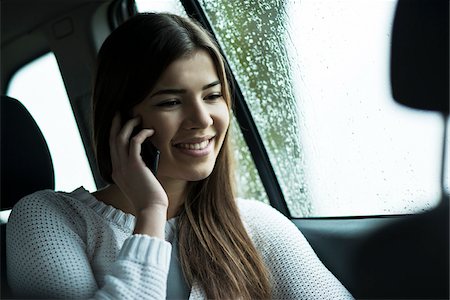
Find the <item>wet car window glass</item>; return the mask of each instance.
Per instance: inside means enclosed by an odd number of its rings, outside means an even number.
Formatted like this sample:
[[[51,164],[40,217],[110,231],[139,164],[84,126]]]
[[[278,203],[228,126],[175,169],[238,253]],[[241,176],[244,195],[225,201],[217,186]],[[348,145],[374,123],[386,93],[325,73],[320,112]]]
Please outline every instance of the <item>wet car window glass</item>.
[[[243,137],[238,124],[235,118],[232,118],[231,131],[232,142],[234,151],[234,163],[236,171],[235,180],[240,184],[237,184],[237,196],[246,199],[253,199],[268,203],[269,203],[267,196],[247,145]],[[163,0],[159,1],[155,0],[137,0],[136,3],[137,10],[140,12],[168,12],[184,16],[186,16],[186,12],[180,2],[175,0]]]
[[[200,0],[202,5],[229,60],[263,139],[292,215],[296,217],[369,215],[413,213],[428,209],[437,203],[440,191],[439,182],[443,126],[438,114],[411,110],[396,104],[390,93],[389,70],[390,34],[396,1],[349,0],[323,1],[318,0],[252,1]]]
[[[55,189],[61,191],[71,191],[82,185],[89,191],[95,191],[96,187],[73,113],[54,54],[49,53],[20,68],[12,78],[7,91],[7,95],[17,99],[23,103],[33,117],[40,128],[47,142],[53,161],[55,176]]]
[[[263,185],[260,178],[252,157],[249,149],[244,139],[237,120],[233,117],[231,125],[231,129],[232,144],[234,152],[234,164],[236,172],[235,179],[237,183],[237,196],[241,198],[258,200],[269,204],[269,201]]]
[[[186,16],[186,13],[180,1],[176,0],[135,0],[136,6],[138,12],[166,12],[175,14],[183,16]]]

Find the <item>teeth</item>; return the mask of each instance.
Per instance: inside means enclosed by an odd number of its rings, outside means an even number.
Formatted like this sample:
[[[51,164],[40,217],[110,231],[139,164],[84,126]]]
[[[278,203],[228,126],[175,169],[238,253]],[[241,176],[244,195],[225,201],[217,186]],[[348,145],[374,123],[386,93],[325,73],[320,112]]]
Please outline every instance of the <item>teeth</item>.
[[[209,143],[209,140],[207,140],[200,143],[196,143],[190,144],[186,143],[178,144],[177,147],[185,149],[196,150],[201,150],[207,147]]]

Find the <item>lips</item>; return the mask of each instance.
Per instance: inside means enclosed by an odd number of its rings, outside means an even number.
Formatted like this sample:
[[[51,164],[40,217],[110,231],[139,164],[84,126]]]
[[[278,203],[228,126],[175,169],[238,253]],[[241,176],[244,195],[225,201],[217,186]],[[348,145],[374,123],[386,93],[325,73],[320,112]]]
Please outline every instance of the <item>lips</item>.
[[[208,145],[210,141],[211,140],[206,140],[199,143],[182,143],[175,145],[177,148],[195,150],[200,150],[205,149]]]
[[[172,143],[173,146],[177,147],[181,145],[185,146],[188,145],[193,145],[200,144],[206,141],[208,141],[214,138],[216,136],[210,135],[206,135],[204,136],[200,136],[188,138],[181,139]]]
[[[207,136],[203,137],[198,137],[189,139],[173,144],[174,147],[178,149],[182,153],[190,156],[199,157],[206,156],[212,151],[213,147],[213,142],[214,136]]]

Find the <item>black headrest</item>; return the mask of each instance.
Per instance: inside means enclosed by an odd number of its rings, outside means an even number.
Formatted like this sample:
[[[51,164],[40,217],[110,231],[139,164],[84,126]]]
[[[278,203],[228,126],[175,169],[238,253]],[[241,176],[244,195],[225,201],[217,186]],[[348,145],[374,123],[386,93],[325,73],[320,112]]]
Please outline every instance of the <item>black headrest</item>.
[[[46,142],[38,126],[26,108],[18,100],[5,96],[1,96],[0,108],[1,112],[1,160],[0,164],[1,170],[1,210],[12,208],[11,207],[24,196],[42,189],[54,189],[54,170],[49,150]]]
[[[396,101],[404,105],[414,108],[449,113],[449,0],[399,0],[397,6],[392,33],[391,62],[391,80],[393,96]]]

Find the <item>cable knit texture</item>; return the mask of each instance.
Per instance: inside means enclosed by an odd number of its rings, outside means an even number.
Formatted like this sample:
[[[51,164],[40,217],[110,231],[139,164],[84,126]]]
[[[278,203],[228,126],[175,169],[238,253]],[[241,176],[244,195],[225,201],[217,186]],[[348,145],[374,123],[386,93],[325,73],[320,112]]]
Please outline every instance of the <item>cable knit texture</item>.
[[[170,293],[166,293],[172,247],[171,243],[176,235],[176,218],[168,221],[166,225],[166,241],[144,235],[132,235],[135,222],[135,217],[98,201],[82,187],[71,193],[56,192],[48,190],[38,192],[24,198],[14,207],[7,225],[7,259],[8,283],[17,296],[39,298],[151,299],[164,299]],[[352,299],[351,295],[320,261],[304,237],[295,225],[270,206],[256,201],[239,199],[238,204],[243,221],[251,238],[273,277],[273,299]],[[205,294],[200,285],[194,283],[188,299],[205,299]]]

